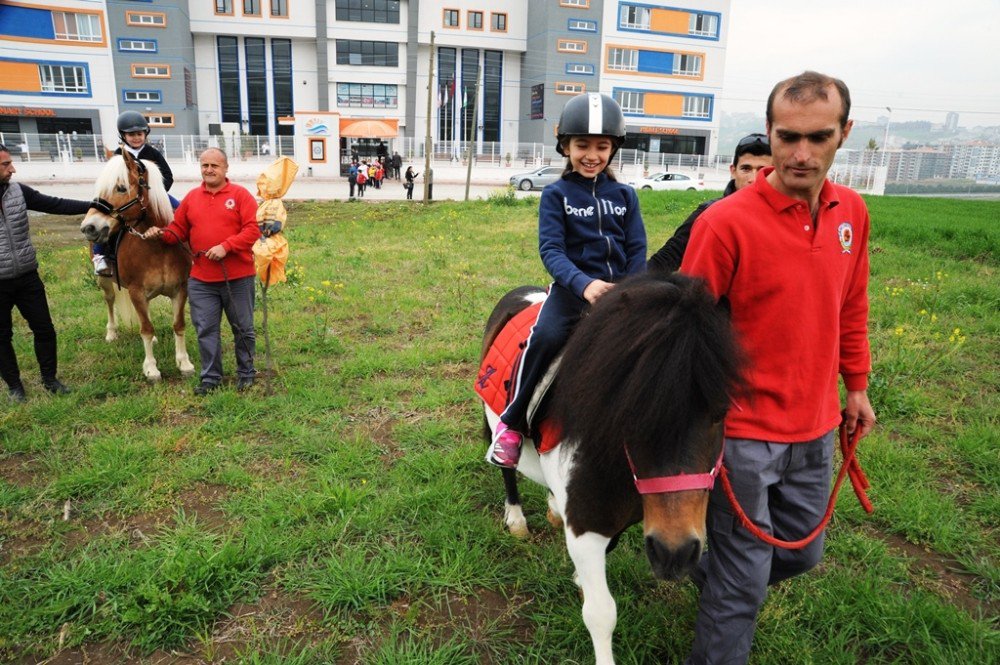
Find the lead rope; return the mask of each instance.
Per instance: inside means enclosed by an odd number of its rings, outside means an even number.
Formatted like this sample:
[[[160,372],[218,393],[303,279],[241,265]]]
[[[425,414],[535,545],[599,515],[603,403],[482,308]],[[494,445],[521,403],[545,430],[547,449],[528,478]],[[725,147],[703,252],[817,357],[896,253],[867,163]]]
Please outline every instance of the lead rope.
[[[848,437],[846,424],[842,422],[839,429],[840,448],[844,459],[822,520],[812,532],[804,538],[794,541],[785,541],[765,532],[748,517],[736,497],[728,477],[728,472],[725,466],[721,467],[719,477],[728,500],[742,526],[763,542],[782,549],[795,550],[804,548],[816,539],[825,529],[832,517],[838,494],[845,476],[850,475],[854,492],[865,511],[870,514],[875,510],[865,491],[871,486],[856,457],[856,451],[859,440],[860,429],[856,429],[852,437]]]

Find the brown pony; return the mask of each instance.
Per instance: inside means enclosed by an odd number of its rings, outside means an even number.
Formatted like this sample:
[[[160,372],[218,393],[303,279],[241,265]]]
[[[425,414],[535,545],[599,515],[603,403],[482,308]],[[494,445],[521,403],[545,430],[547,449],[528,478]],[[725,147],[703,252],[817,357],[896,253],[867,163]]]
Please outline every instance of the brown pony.
[[[122,236],[118,246],[116,276],[98,278],[108,307],[107,342],[117,339],[116,299],[122,319],[129,319],[132,307],[138,320],[145,351],[142,374],[152,382],[162,378],[153,353],[154,329],[149,318],[149,301],[156,296],[167,296],[172,301],[175,361],[183,376],[191,376],[195,370],[186,351],[184,335],[185,324],[184,309],[187,298],[187,284],[192,262],[190,252],[184,246],[145,241],[140,235],[151,226],[164,227],[172,220],[173,211],[158,169],[154,163],[135,159],[126,151],[109,159],[96,184],[96,194],[91,207],[81,224],[81,232],[90,242],[107,241],[109,234],[122,230]],[[127,291],[128,299],[121,297]]]

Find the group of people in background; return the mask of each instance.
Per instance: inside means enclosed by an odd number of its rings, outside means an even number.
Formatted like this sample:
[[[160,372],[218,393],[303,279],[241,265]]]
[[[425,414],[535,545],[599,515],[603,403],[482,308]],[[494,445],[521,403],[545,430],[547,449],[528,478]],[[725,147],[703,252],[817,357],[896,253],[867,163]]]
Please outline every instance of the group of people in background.
[[[349,198],[363,197],[367,188],[381,189],[385,180],[401,180],[402,157],[395,150],[392,155],[378,155],[372,159],[360,159],[356,153],[352,151],[351,162],[348,168],[347,176],[349,187]],[[412,199],[413,183],[418,174],[414,172],[412,166],[407,168],[403,185],[407,192],[407,199]]]

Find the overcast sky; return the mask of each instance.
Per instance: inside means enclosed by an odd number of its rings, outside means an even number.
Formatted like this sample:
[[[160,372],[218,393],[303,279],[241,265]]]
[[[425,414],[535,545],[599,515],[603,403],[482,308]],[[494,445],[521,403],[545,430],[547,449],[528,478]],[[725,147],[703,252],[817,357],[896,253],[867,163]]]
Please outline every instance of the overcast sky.
[[[851,90],[854,119],[873,121],[887,114],[885,107],[892,107],[891,121],[920,120],[943,122],[947,111],[958,111],[960,126],[1000,125],[1000,0],[844,0],[817,2],[809,0],[732,0],[722,107],[723,112],[755,111],[763,115],[767,96],[776,82],[809,68],[843,79]]]

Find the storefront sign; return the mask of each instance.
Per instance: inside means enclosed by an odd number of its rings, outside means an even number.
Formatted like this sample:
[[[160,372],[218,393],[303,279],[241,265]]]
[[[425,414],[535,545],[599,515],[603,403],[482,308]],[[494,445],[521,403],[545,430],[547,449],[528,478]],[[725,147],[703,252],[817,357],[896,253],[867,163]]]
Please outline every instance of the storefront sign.
[[[641,126],[638,133],[645,134],[677,135],[680,134],[680,130],[676,128],[648,126]]]
[[[56,113],[54,109],[46,108],[37,108],[18,106],[0,106],[0,115],[20,116],[31,117],[56,117]]]

